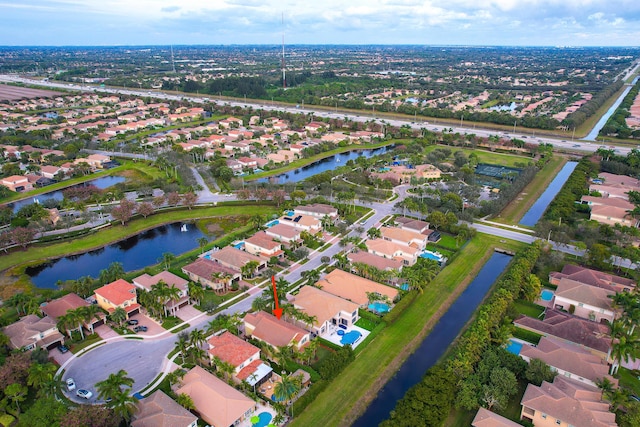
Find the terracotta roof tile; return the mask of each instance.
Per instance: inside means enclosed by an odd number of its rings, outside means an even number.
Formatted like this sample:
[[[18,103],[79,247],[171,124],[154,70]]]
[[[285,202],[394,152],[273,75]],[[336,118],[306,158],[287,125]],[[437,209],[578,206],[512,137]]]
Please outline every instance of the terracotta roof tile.
[[[211,356],[217,357],[223,361],[229,363],[235,367],[239,366],[261,350],[260,349],[236,336],[227,331],[222,334],[217,336],[213,336],[207,341],[211,348],[208,351]]]

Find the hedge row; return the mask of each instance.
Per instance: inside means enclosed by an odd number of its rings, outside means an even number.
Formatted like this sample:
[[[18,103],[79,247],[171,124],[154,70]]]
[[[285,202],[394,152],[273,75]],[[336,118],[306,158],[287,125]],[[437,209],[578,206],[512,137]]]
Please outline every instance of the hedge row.
[[[418,295],[418,290],[411,290],[396,304],[390,312],[385,315],[382,319],[386,324],[390,324],[396,321],[401,315],[406,308],[410,306]]]

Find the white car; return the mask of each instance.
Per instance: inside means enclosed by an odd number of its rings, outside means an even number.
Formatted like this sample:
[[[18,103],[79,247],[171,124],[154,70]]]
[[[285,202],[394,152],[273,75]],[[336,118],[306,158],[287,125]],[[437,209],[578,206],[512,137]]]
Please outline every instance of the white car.
[[[67,390],[70,391],[74,390],[76,387],[74,380],[72,378],[68,378],[66,381]]]
[[[77,396],[88,400],[93,396],[93,393],[91,391],[83,389],[79,389],[76,393]]]

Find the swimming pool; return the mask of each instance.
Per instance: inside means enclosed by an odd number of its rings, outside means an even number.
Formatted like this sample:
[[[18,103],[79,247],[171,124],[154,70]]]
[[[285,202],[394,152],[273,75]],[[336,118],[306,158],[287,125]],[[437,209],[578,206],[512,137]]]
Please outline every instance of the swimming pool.
[[[407,283],[405,283],[401,285],[400,288],[401,289],[405,291],[408,291],[410,289],[410,285]]]
[[[524,344],[521,342],[515,341],[513,340],[509,340],[509,344],[507,345],[506,350],[516,355],[519,355],[522,348]]]
[[[381,302],[374,302],[368,305],[369,310],[373,311],[374,312],[383,314],[389,312],[390,310],[389,305],[385,303]]]
[[[266,222],[266,227],[271,227],[275,225],[279,224],[279,220],[274,220],[272,221],[271,221],[267,223]]]
[[[443,258],[440,254],[426,250],[420,254],[420,257],[433,260],[440,262],[441,262]]]
[[[238,249],[242,249],[244,247],[245,243],[243,240],[242,242],[240,242],[234,245],[233,246]]]
[[[544,301],[551,301],[554,295],[554,292],[550,290],[546,289],[545,289],[543,290],[542,290],[540,298]]]
[[[257,423],[252,424],[253,427],[265,427],[269,424],[272,419],[272,415],[270,413],[266,412],[262,412],[257,415],[259,419]]]
[[[353,331],[353,330],[343,334],[340,341],[341,344],[346,345],[348,344],[351,345],[361,338],[362,334],[358,331]]]

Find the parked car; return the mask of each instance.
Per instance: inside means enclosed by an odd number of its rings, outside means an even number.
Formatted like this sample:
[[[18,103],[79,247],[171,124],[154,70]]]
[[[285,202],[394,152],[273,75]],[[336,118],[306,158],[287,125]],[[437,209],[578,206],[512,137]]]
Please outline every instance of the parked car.
[[[74,390],[76,387],[74,380],[72,378],[68,378],[66,381],[67,390],[70,391]]]
[[[139,321],[135,319],[131,319],[126,322],[130,325],[138,325]]]
[[[136,326],[133,328],[134,332],[146,332],[148,329],[148,327],[141,325],[137,326]]]
[[[58,350],[62,353],[64,354],[65,353],[69,351],[68,347],[67,347],[64,345],[60,345],[59,347],[58,345]]]
[[[78,389],[76,393],[77,396],[85,399],[88,400],[93,396],[93,393],[91,391],[84,389]]]

